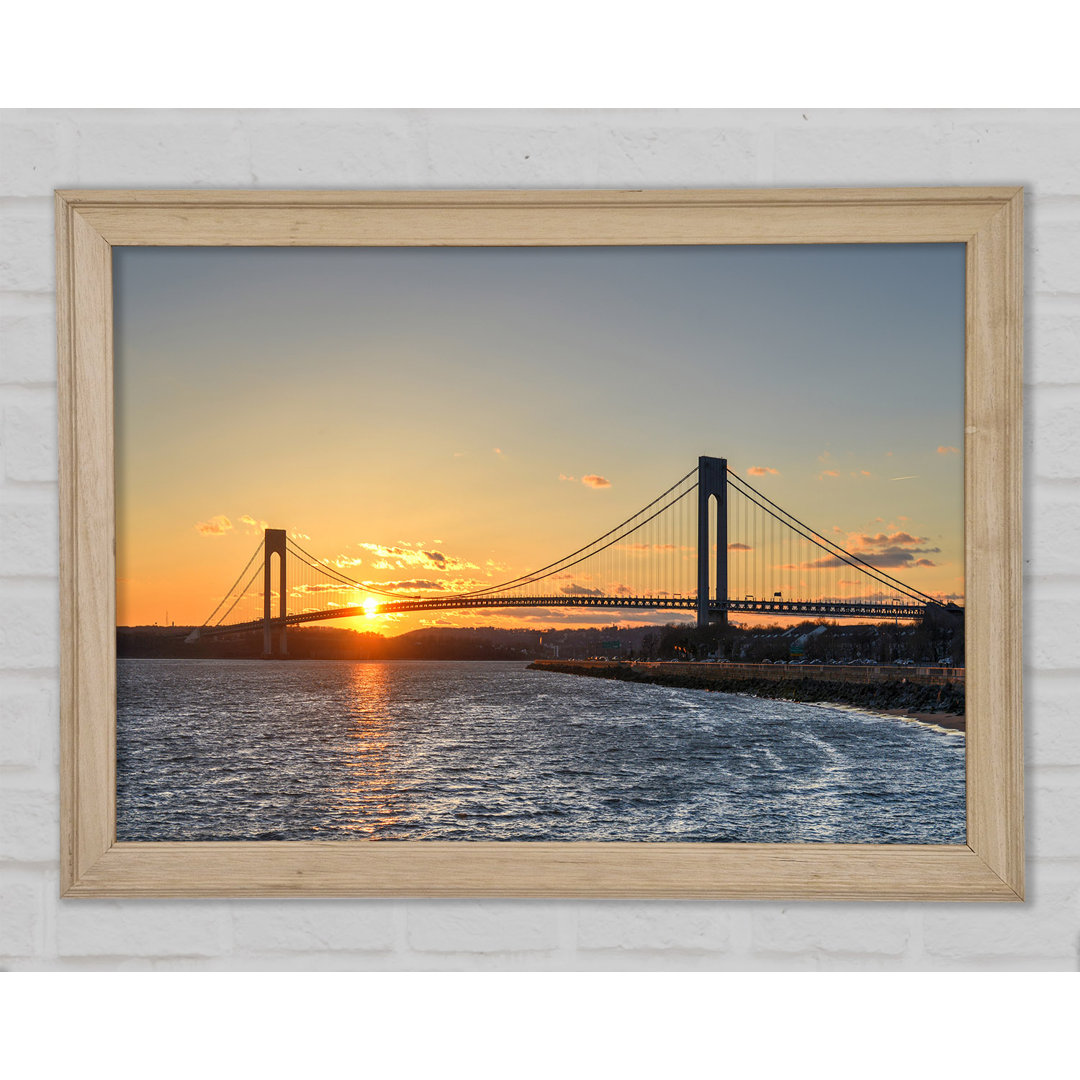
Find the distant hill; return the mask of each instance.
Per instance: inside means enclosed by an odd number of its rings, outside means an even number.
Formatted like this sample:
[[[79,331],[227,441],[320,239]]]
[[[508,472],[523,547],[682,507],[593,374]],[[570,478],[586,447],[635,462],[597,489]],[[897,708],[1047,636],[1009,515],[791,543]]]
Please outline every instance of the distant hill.
[[[808,662],[910,662],[962,666],[964,653],[964,618],[935,612],[918,624],[847,624],[808,620],[793,626],[766,625],[699,628],[691,622],[626,627],[521,629],[429,627],[394,636],[337,628],[303,626],[288,629],[289,657],[365,661],[402,659],[451,660],[505,660],[618,658],[678,660],[716,658],[755,662],[798,658]],[[260,658],[263,641],[261,632],[213,637],[189,644],[184,641],[192,627],[118,627],[116,652],[120,658]]]

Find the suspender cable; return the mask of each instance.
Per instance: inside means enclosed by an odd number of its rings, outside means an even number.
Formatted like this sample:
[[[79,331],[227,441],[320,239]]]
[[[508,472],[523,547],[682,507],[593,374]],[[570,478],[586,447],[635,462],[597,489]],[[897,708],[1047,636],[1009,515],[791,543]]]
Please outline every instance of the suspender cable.
[[[915,599],[913,593],[925,600],[940,606],[940,602],[912,586],[909,586],[862,559],[826,538],[769,499],[747,482],[738,477],[730,468],[728,473],[740,484],[752,491],[772,507],[812,535],[805,537],[826,550],[835,549],[845,561],[853,560],[865,567],[864,574],[868,571],[879,580],[883,578],[891,581],[902,592],[910,598]],[[790,528],[795,528],[788,522],[784,522]],[[761,507],[770,513],[766,507]],[[854,566],[853,561],[848,564]]]

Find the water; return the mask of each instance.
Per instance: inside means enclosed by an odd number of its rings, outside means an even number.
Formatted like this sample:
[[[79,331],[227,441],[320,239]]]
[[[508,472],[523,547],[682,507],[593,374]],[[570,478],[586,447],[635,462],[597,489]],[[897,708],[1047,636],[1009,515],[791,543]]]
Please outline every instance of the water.
[[[965,837],[965,739],[957,733],[860,711],[531,671],[522,663],[122,660],[118,664],[118,840],[378,839],[964,843]]]

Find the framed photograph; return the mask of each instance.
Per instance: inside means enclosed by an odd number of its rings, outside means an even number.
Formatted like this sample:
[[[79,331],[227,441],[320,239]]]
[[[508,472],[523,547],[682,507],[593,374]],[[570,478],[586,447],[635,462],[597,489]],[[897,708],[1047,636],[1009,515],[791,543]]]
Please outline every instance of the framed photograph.
[[[1010,188],[838,190],[509,192],[67,191],[57,193],[61,533],[62,896],[603,896],[768,899],[1022,900],[1024,875],[1021,709],[1021,448],[1022,190]]]

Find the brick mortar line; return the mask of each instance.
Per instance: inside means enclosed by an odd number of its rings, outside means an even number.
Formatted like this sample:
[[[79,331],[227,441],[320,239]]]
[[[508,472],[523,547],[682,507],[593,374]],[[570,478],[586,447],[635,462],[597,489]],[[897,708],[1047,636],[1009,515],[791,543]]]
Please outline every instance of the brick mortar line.
[[[1041,114],[1029,123],[1024,116],[975,110],[962,115],[945,110],[860,119],[849,111],[813,110],[811,126],[803,127],[793,110],[776,110],[762,115],[756,130],[753,115],[740,110],[730,117],[732,131],[758,131],[771,140],[812,131],[821,137],[831,132],[849,133],[870,145],[875,138],[874,127],[884,125],[933,135],[978,123],[1036,134],[1039,126],[1061,129],[1052,115]],[[62,907],[55,898],[55,864],[21,864],[42,881],[39,912],[44,928],[43,957],[53,957],[53,967],[96,970],[115,965],[134,970],[159,968],[217,970],[235,965],[250,967],[256,954],[237,949],[228,932],[236,923],[232,916],[222,935],[222,954],[210,957],[190,954],[69,958],[65,961],[56,953],[55,920]],[[360,138],[362,112],[331,113],[320,109],[293,116],[277,110],[236,110],[216,114],[214,125],[200,126],[200,110],[166,110],[165,119],[187,124],[192,139],[232,128],[247,133],[245,161],[252,167],[251,134],[255,131],[273,140],[277,131],[288,132],[291,121],[298,121],[316,131],[345,128],[355,123]],[[724,119],[724,111],[677,117],[665,115],[665,110],[636,110],[624,116],[567,116],[535,109],[524,123],[552,128],[555,141],[562,135],[616,133],[632,136],[648,128],[675,134],[700,133]],[[90,110],[76,117],[70,110],[25,114],[14,110],[3,113],[3,121],[28,126],[50,125],[60,138],[69,137],[73,143],[62,162],[77,168],[84,160],[86,124],[108,127],[122,150],[124,137],[160,123],[158,111],[149,116],[114,110]],[[496,113],[473,117],[463,112],[443,119],[422,110],[388,110],[382,118],[406,134],[408,155],[425,154],[429,136],[467,130],[476,137],[466,145],[485,145],[507,122]],[[357,957],[372,962],[390,956],[398,969],[409,962],[437,959],[437,968],[475,964],[487,969],[545,968],[558,961],[557,947],[542,953],[514,954],[512,950],[480,953],[460,952],[431,954],[409,948],[405,938],[395,950],[363,951]],[[910,935],[906,952],[898,961],[893,953],[886,958],[890,966],[946,968],[1022,968],[1041,958],[1023,953],[986,957],[976,952],[967,960],[921,954],[924,911],[920,908],[908,914]],[[774,953],[764,958],[749,938],[736,947],[736,926],[752,927],[753,909],[742,909],[731,915],[732,948],[692,954],[727,968],[775,968]],[[1029,211],[1038,216],[1040,229],[1062,221],[1070,225],[1080,200],[1078,195],[1032,193],[1028,200]],[[1029,294],[1029,308],[1046,308],[1029,322],[1037,326],[1043,318],[1080,316],[1080,292],[1045,289]],[[14,667],[0,671],[0,688],[19,679],[27,688],[56,690],[57,668]],[[1037,695],[1043,683],[1057,695],[1078,679],[1080,667],[1025,667]],[[1053,494],[1060,505],[1080,503],[1080,477],[1045,477],[1039,478],[1033,490]],[[804,949],[780,955],[800,967],[827,967],[833,955],[810,942]],[[13,481],[0,488],[0,502],[7,492],[56,496],[54,481]],[[1080,856],[1041,856],[1033,851],[1030,863],[1055,868],[1064,878],[1080,866]],[[2,296],[42,308],[54,301],[52,289],[7,290]],[[632,951],[646,962],[668,967],[678,959],[673,950],[648,946]],[[1079,384],[1034,380],[1026,386],[1036,397],[1071,391]],[[576,945],[576,935],[566,954],[573,966],[590,967],[592,950]],[[1041,590],[1060,582],[1073,583],[1073,575],[1034,573],[1029,580]],[[1077,766],[1031,766],[1037,775],[1073,777]],[[304,963],[304,957],[324,955],[317,950],[276,954],[292,968]],[[12,207],[24,208],[52,196],[22,196],[5,194]],[[841,924],[846,912],[841,905],[830,905],[826,920],[832,928]],[[406,904],[394,904],[395,925],[406,933]],[[427,164],[421,189],[442,187]],[[4,383],[13,388],[52,388],[52,383]],[[566,902],[552,901],[560,910],[560,918],[575,910]],[[55,583],[55,576],[36,575],[36,584]],[[748,160],[765,167],[760,149]],[[868,955],[861,950],[847,955],[854,962]],[[1051,959],[1064,965],[1070,958],[1055,954]],[[3,577],[5,585],[28,579]],[[946,172],[951,176],[962,172],[950,164]],[[1071,964],[1075,967],[1075,942],[1071,943]],[[1079,114],[1071,113],[1063,119],[1069,123]],[[4,862],[3,867],[17,868],[20,864]]]

